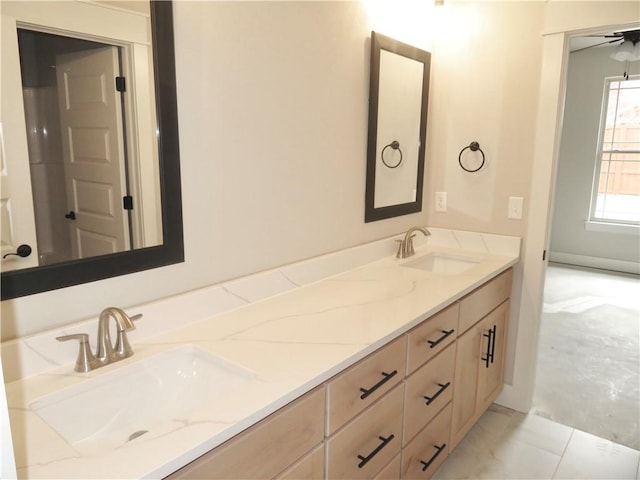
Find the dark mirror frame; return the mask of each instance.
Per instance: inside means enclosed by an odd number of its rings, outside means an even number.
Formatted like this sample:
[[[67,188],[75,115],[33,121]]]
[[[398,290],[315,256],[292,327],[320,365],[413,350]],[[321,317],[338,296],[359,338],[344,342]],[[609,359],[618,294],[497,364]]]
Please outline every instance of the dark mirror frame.
[[[365,223],[422,211],[423,186],[425,158],[430,66],[430,53],[386,36],[373,32],[371,32],[371,53],[368,134],[365,203]],[[412,202],[381,207],[374,207],[376,180],[378,109],[380,66],[380,50],[385,50],[423,63],[422,101],[420,119],[420,145],[418,153],[418,167],[416,183],[416,200]]]
[[[163,239],[162,245],[45,266],[10,271],[1,274],[1,299],[5,300],[113,277],[182,262],[184,257],[179,147],[176,88],[173,19],[172,2],[167,0],[152,0],[150,5],[153,49],[160,180],[161,208]]]

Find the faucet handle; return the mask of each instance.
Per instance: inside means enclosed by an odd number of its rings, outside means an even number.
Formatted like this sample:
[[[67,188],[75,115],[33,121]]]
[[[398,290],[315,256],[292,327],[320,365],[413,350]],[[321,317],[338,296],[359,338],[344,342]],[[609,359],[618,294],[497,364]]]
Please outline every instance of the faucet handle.
[[[118,328],[116,340],[116,344],[114,349],[117,355],[121,358],[125,358],[129,357],[133,355],[133,350],[130,345],[126,333],[127,329]],[[129,317],[133,322],[141,318],[142,318],[143,314],[137,314]]]
[[[89,335],[85,333],[81,333],[79,334],[73,334],[56,337],[57,341],[79,340],[79,349],[74,371],[85,373],[97,367],[100,363],[93,354],[89,342]]]

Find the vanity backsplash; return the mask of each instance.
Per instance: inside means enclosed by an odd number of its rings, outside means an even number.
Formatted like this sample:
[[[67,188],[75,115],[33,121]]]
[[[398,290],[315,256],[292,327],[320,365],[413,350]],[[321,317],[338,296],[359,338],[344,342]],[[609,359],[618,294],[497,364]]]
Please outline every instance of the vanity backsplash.
[[[130,332],[129,339],[132,344],[213,316],[301,287],[387,257],[394,257],[397,247],[394,240],[399,239],[401,235],[384,239],[211,286],[137,306],[107,305],[121,307],[130,315],[142,314],[142,318],[136,321],[136,329]],[[57,342],[54,337],[78,333],[89,333],[91,344],[95,345],[98,311],[96,317],[38,334],[5,342],[1,346],[2,366],[6,384],[68,364],[71,370],[77,354],[77,345]],[[465,251],[518,256],[520,251],[520,238],[500,235],[436,228],[429,228],[431,235],[427,237],[420,236],[415,239],[416,248],[426,244],[432,247],[460,249]]]

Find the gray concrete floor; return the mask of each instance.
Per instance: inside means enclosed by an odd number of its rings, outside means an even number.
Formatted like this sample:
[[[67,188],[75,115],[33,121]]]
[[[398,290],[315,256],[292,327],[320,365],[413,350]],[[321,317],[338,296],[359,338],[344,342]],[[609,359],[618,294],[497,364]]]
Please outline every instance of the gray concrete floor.
[[[531,413],[638,450],[640,446],[640,320],[640,277],[633,275],[551,264],[547,270],[544,298],[544,310],[541,327],[535,392]]]

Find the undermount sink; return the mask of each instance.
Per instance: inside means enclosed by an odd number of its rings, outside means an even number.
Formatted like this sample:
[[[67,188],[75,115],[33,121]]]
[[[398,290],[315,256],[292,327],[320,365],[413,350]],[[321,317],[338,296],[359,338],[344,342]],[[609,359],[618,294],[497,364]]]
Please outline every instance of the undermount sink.
[[[147,433],[162,423],[175,419],[181,419],[192,410],[226,394],[235,388],[248,382],[254,377],[254,373],[227,360],[209,353],[193,345],[185,345],[128,365],[40,398],[29,406],[66,441],[81,451],[89,452],[115,448]]]
[[[435,252],[427,254],[405,263],[401,266],[418,269],[444,275],[458,275],[470,269],[479,263],[481,259],[475,257],[450,254],[446,253]]]

